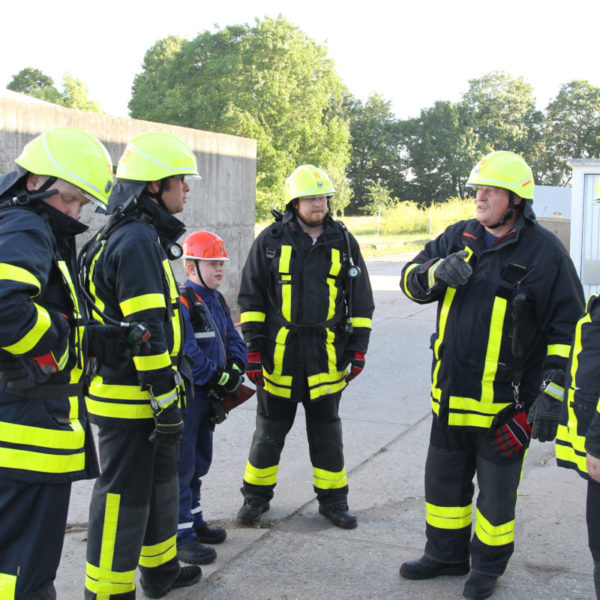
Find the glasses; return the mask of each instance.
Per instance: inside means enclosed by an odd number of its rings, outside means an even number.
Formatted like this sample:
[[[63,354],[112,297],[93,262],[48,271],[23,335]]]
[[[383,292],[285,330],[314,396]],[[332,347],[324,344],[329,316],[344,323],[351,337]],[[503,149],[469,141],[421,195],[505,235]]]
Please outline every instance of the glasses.
[[[175,175],[177,176],[172,176],[172,178],[177,180],[184,184],[185,180],[185,175]]]

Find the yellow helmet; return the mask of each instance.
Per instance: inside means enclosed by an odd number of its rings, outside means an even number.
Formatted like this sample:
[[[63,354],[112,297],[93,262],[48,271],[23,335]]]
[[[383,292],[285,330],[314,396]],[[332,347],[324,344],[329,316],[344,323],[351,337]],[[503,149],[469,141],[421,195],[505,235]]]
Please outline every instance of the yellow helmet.
[[[151,132],[136,136],[128,143],[118,163],[116,178],[121,179],[150,182],[180,175],[192,176],[199,178],[195,156],[188,146],[179,138],[171,134],[160,132]]]
[[[55,128],[42,133],[27,144],[15,162],[28,171],[35,174],[59,178],[72,184],[77,187],[94,202],[106,208],[108,200],[113,185],[112,164],[109,154],[101,142],[89,133],[75,128]]]
[[[471,172],[466,186],[475,187],[483,186],[503,188],[524,199],[533,199],[535,186],[532,171],[522,157],[512,152],[504,151],[497,151],[488,154],[478,162]]]
[[[332,182],[325,171],[310,164],[306,164],[296,168],[286,180],[284,193],[286,203],[298,198],[324,195],[330,197],[336,193]]]

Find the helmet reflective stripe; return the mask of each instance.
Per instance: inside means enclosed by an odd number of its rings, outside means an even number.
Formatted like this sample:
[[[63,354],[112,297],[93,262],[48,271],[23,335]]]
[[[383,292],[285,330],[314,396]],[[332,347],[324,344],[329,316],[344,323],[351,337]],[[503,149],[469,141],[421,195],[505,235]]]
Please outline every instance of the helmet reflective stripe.
[[[533,199],[535,186],[532,171],[526,162],[518,155],[512,152],[504,151],[497,151],[488,154],[478,162],[471,172],[466,186],[473,187],[487,186],[503,188],[515,194],[524,199]]]
[[[86,180],[74,173],[65,169],[57,162],[50,149],[47,142],[47,132],[45,132],[41,135],[44,148],[49,159],[56,169],[58,173],[62,173],[68,177],[66,180],[79,187],[75,182],[79,182],[85,186],[94,190],[100,195],[104,192],[100,190],[90,181]],[[86,197],[101,206],[105,205],[90,194],[80,190]]]
[[[331,180],[325,171],[311,164],[298,166],[287,179],[285,183],[284,193],[286,202],[299,198],[319,196],[323,196],[332,197],[335,193],[335,189]]]
[[[181,168],[176,168],[168,165],[154,158],[145,152],[135,144],[131,142],[130,148],[136,151],[140,154],[145,158],[153,163],[158,166],[165,169],[165,170],[170,171],[176,174],[181,174]],[[195,174],[192,170],[189,175]]]

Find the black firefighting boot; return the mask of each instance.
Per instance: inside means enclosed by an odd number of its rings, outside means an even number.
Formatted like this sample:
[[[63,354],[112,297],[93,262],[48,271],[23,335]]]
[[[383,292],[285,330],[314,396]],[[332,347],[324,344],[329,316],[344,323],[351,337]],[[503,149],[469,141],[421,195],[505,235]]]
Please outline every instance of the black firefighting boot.
[[[186,541],[177,543],[177,557],[179,561],[190,564],[210,564],[216,559],[217,554],[214,548],[200,543],[197,539],[193,538]]]
[[[224,542],[227,536],[226,530],[224,528],[217,526],[209,526],[205,521],[199,528],[194,527],[194,532],[198,541],[204,544],[218,544]]]
[[[400,568],[400,575],[404,578],[415,580],[422,580],[434,578],[440,576],[455,576],[467,574],[470,569],[469,561],[464,561],[457,563],[449,563],[437,561],[423,555],[421,558],[403,563]]]
[[[477,571],[472,571],[470,576],[465,584],[463,591],[463,597],[473,600],[484,600],[492,595],[498,579],[498,576],[490,575]]]
[[[269,501],[264,498],[257,496],[246,496],[243,505],[240,509],[237,516],[237,520],[240,524],[249,525],[253,525],[257,523],[261,514],[269,510],[270,505]]]
[[[339,502],[332,504],[321,504],[319,507],[319,513],[329,519],[332,523],[338,527],[346,529],[352,529],[357,527],[357,520],[355,515],[350,511],[346,502]]]
[[[187,566],[181,568],[177,577],[171,584],[160,590],[154,588],[150,588],[144,585],[143,580],[140,581],[141,586],[145,595],[151,598],[160,598],[164,596],[173,589],[191,586],[200,580],[202,575],[201,568],[197,566]]]

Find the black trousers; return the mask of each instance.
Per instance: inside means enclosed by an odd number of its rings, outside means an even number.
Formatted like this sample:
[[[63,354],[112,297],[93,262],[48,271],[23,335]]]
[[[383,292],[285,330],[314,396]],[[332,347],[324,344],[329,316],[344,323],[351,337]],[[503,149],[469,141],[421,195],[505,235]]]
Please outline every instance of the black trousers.
[[[39,484],[2,480],[0,484],[0,599],[35,600],[51,600],[56,598],[54,583],[62,551],[70,497],[71,483],[47,484]]]
[[[347,501],[348,488],[343,453],[342,428],[339,416],[339,405],[341,393],[323,397],[315,402],[311,402],[306,393],[302,401],[305,412],[306,428],[311,462],[313,466],[313,488],[321,505]],[[275,397],[258,387],[257,394],[257,408],[256,427],[253,437],[243,483],[243,496],[258,496],[270,500],[277,480],[277,470],[287,434],[293,425],[297,409],[298,403]]]
[[[427,540],[425,552],[430,558],[445,562],[459,562],[471,559],[472,569],[496,576],[503,574],[514,549],[514,530],[515,508],[525,452],[509,459],[502,459],[491,446],[492,437],[488,430],[470,432],[448,427],[434,419],[425,471],[426,525]],[[476,501],[476,515],[474,531],[472,537],[474,478],[476,473],[480,492]]]
[[[588,481],[587,494],[586,517],[588,533],[588,543],[594,562],[594,577],[596,596],[598,600],[600,600],[600,483],[590,479]]]
[[[176,558],[176,538],[178,518],[178,482],[176,466],[176,446],[148,442],[153,425],[140,429],[100,428],[98,441],[102,474],[95,482],[89,511],[85,599],[97,598],[127,600],[135,598],[134,576],[136,567],[140,566],[142,586],[153,591],[164,590],[179,576],[180,566]]]

